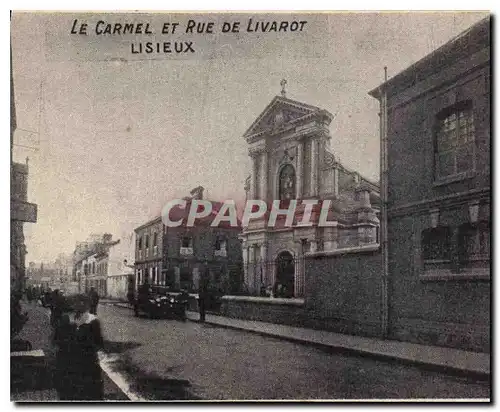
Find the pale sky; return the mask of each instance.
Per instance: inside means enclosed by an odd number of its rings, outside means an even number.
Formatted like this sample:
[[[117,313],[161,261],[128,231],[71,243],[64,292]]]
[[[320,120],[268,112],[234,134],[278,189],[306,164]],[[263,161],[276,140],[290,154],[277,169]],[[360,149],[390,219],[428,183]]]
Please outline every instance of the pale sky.
[[[387,65],[390,78],[484,17],[486,13],[284,14],[207,15],[157,14],[57,14],[47,13],[13,14],[11,27],[17,124],[14,143],[37,148],[14,147],[14,160],[23,161],[28,155],[30,168],[28,200],[38,204],[38,223],[25,225],[27,261],[53,260],[58,254],[72,252],[77,241],[86,239],[90,233],[110,232],[117,238],[127,235],[136,227],[159,214],[165,202],[173,198],[187,195],[192,188],[201,184],[212,200],[244,199],[244,182],[250,171],[248,148],[242,135],[266,106],[280,91],[280,79],[287,79],[287,97],[326,109],[335,116],[330,126],[331,150],[343,164],[374,180],[379,180],[378,102],[366,94],[383,81],[383,67]],[[131,44],[148,41],[192,41],[195,52],[178,55],[132,55]],[[110,22],[150,22],[154,35],[96,36],[94,29],[99,20]],[[302,33],[246,33],[248,18],[254,21],[307,20]],[[241,21],[241,33],[191,35],[180,32],[189,18],[204,22],[213,21],[216,28],[224,21]],[[70,35],[74,19],[88,22],[88,36]],[[175,35],[160,35],[163,22],[181,22]]]

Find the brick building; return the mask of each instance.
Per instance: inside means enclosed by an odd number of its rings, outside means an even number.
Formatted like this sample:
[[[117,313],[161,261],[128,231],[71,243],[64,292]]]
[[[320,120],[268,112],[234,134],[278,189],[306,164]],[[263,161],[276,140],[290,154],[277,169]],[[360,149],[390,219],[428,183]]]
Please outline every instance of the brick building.
[[[170,219],[184,221],[179,227],[167,227],[163,224],[161,216],[136,229],[136,277],[137,284],[143,284],[147,278],[148,283],[166,286],[173,290],[185,289],[191,292],[198,292],[201,276],[206,274],[209,278],[210,287],[220,289],[227,293],[235,293],[240,291],[242,280],[241,243],[238,237],[241,228],[222,224],[217,227],[210,227],[212,215],[202,219],[197,219],[193,227],[187,227],[186,222],[188,213],[192,199],[203,199],[203,187],[198,187],[191,192],[192,197],[185,197],[187,203],[184,209],[175,206],[170,212]],[[211,202],[213,206],[213,214],[217,211],[221,204],[217,202]]]
[[[194,292],[198,291],[202,276],[206,276],[210,288],[221,290],[226,294],[239,293],[243,282],[243,275],[241,242],[238,237],[241,232],[241,227],[233,227],[223,222],[215,227],[209,226],[222,203],[212,201],[212,214],[202,219],[197,219],[193,227],[186,227],[185,222],[192,198],[187,198],[187,207],[183,210],[173,210],[173,214],[177,214],[176,220],[183,218],[185,223],[178,227],[168,227],[164,241],[164,265],[167,276],[167,283],[175,289],[182,288]],[[192,191],[194,199],[203,199],[203,188],[199,187]]]
[[[485,19],[369,93],[381,101],[382,141],[382,173],[386,175],[387,223],[387,264],[385,270],[388,281],[386,293],[387,305],[387,333],[390,338],[483,351],[489,351],[490,327],[490,186],[491,104],[490,19]]]

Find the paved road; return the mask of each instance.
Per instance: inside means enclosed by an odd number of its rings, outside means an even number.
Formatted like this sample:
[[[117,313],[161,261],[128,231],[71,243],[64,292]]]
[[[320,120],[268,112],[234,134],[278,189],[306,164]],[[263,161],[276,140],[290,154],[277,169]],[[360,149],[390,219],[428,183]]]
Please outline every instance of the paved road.
[[[490,390],[488,382],[477,382],[437,372],[426,371],[416,367],[354,356],[328,353],[319,349],[250,333],[189,322],[135,318],[131,310],[110,305],[101,305],[97,314],[102,318],[107,351],[119,354],[120,361],[114,368],[129,380],[132,389],[147,399],[202,399],[206,400],[311,399],[463,398],[488,398]]]

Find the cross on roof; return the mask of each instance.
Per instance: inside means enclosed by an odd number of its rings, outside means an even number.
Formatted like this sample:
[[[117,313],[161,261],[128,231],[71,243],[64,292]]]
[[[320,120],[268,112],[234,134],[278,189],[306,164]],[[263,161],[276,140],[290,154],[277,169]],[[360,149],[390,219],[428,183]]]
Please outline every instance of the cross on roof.
[[[286,92],[285,87],[287,83],[287,80],[286,79],[282,79],[280,83],[281,87],[282,87],[281,91],[281,95],[284,97],[286,97]]]

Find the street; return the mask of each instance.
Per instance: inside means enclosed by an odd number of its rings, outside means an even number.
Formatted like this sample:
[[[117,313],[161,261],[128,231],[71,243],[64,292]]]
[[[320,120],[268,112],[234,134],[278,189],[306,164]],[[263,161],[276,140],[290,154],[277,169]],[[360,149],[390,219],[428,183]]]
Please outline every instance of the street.
[[[187,321],[136,318],[131,310],[108,304],[100,304],[98,314],[102,321],[106,352],[117,357],[112,367],[117,374],[125,379],[137,395],[147,400],[258,400],[355,399],[490,398],[489,383],[421,369],[417,367],[354,356],[328,353],[316,348],[258,335],[247,332],[228,329]]]

